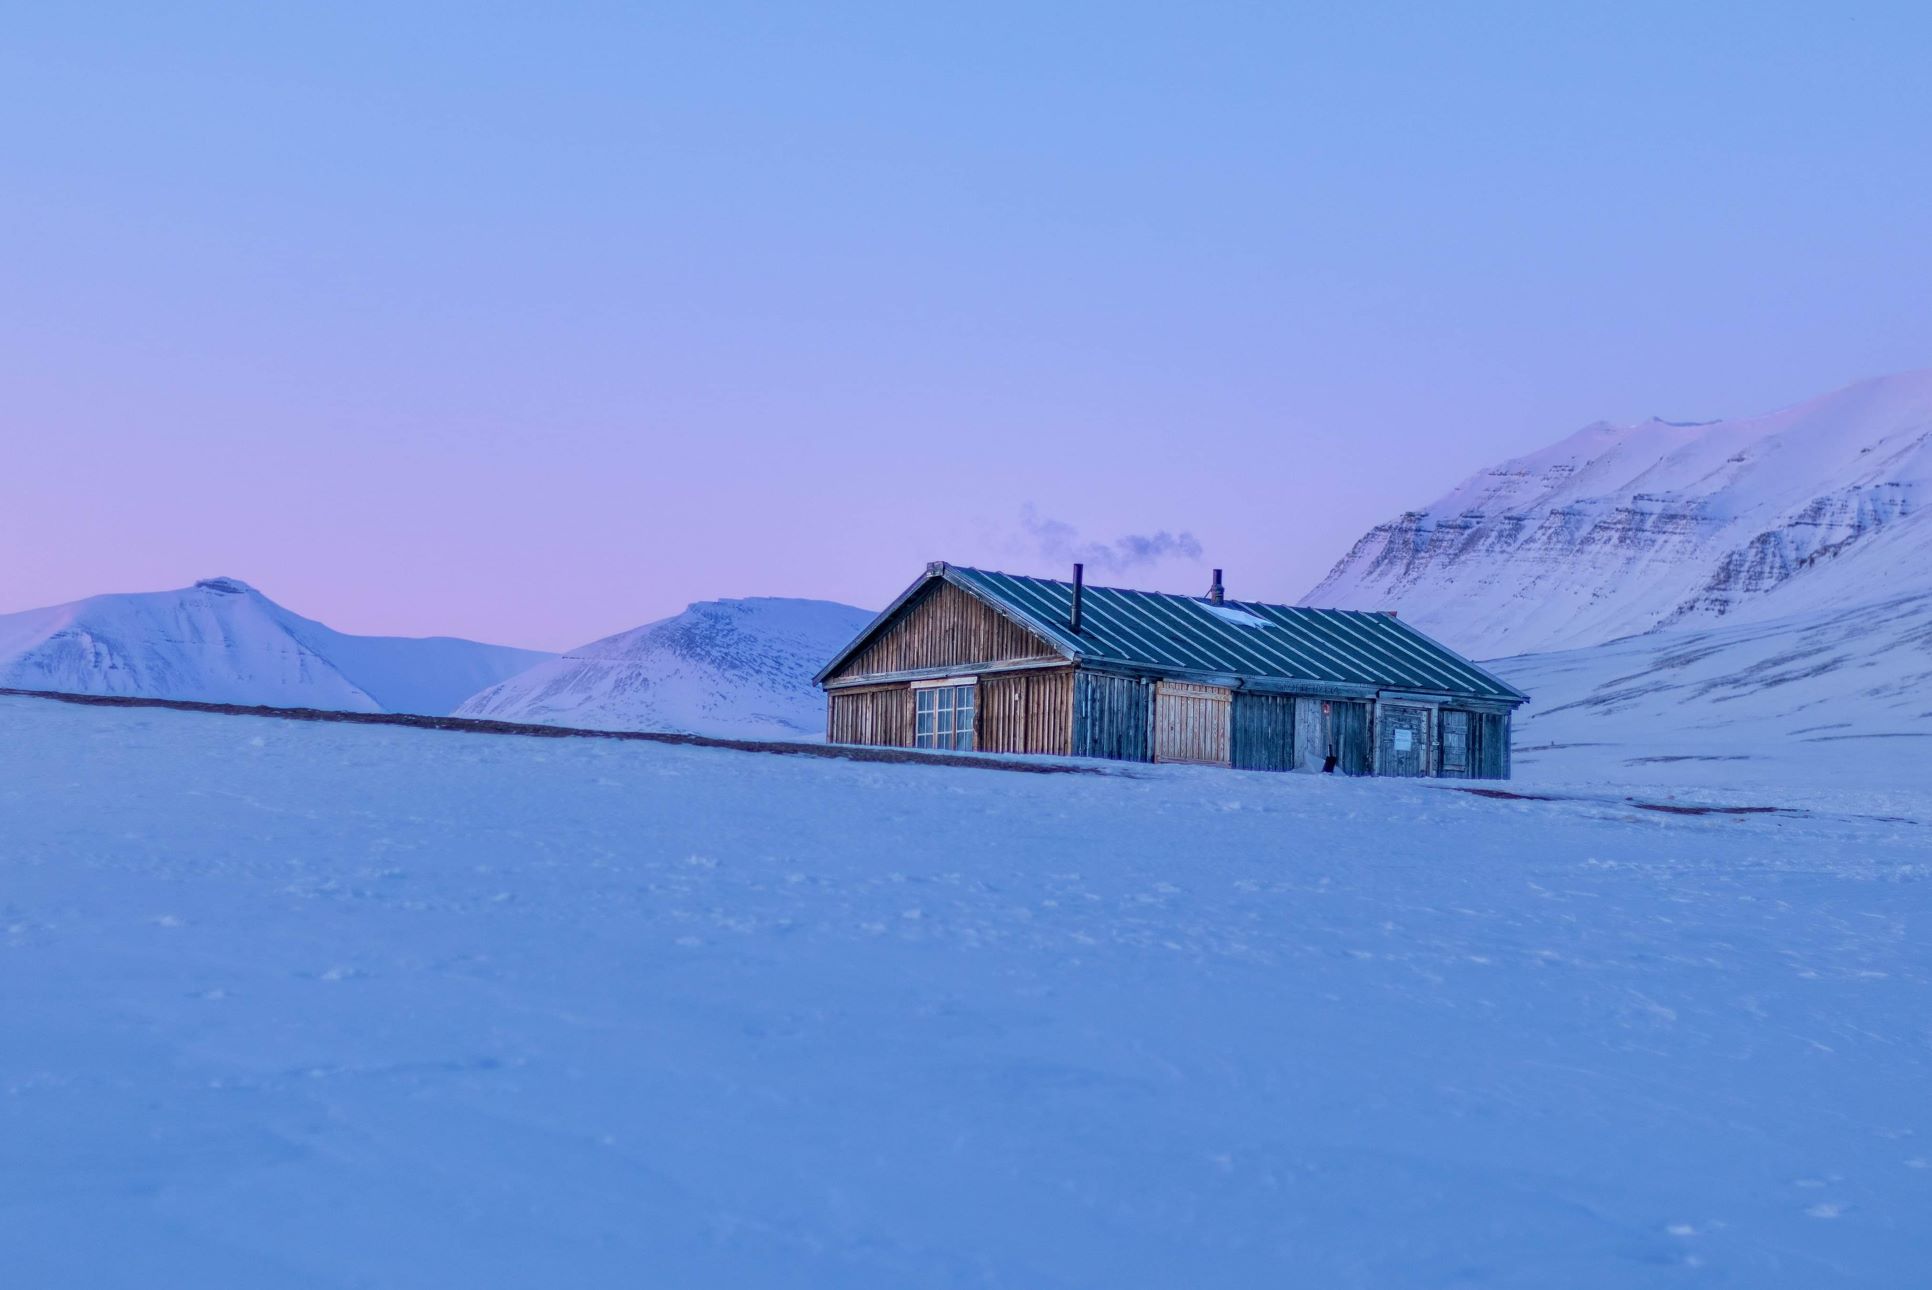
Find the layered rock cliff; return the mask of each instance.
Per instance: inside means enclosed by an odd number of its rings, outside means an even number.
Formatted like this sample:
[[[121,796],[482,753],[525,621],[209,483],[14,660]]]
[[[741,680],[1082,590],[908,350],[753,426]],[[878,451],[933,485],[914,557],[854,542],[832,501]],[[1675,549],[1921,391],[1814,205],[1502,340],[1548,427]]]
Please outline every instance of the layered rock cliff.
[[[1856,604],[1884,592],[1891,572],[1862,561],[1855,575],[1841,557],[1918,513],[1932,497],[1932,370],[1874,379],[1766,416],[1702,423],[1646,422],[1628,426],[1590,425],[1551,447],[1479,473],[1433,504],[1375,527],[1304,600],[1310,605],[1395,610],[1465,651],[1487,656],[1585,645],[1669,625],[1694,625],[1760,609],[1775,611],[1788,589],[1804,584],[1806,604]]]

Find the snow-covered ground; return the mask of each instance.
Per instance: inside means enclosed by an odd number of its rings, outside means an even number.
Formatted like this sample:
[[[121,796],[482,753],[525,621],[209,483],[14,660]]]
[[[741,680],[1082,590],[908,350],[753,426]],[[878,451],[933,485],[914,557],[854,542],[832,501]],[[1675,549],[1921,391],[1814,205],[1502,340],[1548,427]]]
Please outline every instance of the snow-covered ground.
[[[1588,648],[1495,661],[1489,665],[1533,697],[1515,720],[1515,772],[1522,783],[1583,782],[1731,797],[1932,815],[1932,594],[1908,593],[1849,611],[1814,611],[1768,620],[1745,613],[1705,629],[1657,631]]]
[[[1753,1287],[1912,1286],[1932,1263],[1932,815],[1671,816],[1612,802],[1489,800],[1433,784],[1142,767],[1079,777],[868,764],[653,745],[356,727],[0,698],[0,1267],[17,1286],[275,1286]]]

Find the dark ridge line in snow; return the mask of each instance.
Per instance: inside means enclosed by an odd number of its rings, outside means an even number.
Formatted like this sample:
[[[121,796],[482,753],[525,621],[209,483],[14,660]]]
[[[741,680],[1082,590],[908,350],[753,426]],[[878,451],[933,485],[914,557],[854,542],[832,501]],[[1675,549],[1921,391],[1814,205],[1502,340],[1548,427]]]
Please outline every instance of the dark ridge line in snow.
[[[1742,806],[1645,802],[1625,797],[1621,802],[1571,795],[1522,792],[1498,788],[1449,786],[1450,790],[1490,799],[1549,802],[1600,802],[1628,806],[1636,809],[1675,815],[1752,815],[1761,814],[1806,815],[1810,812],[1784,807],[1749,805]]]
[[[1818,812],[1800,808],[1760,805],[1736,805],[1645,801],[1630,797],[1614,798],[1558,793],[1527,792],[1491,787],[1443,785],[1443,789],[1490,799],[1518,801],[1582,803],[1623,807],[1668,815],[1699,816],[1719,815],[1728,816],[1770,815],[1814,818]],[[1852,816],[1894,823],[1925,825],[1925,821],[1893,816]]]
[[[463,733],[558,738],[592,738],[634,741],[868,762],[930,765],[1043,774],[1074,774],[1131,777],[1130,772],[1101,767],[976,755],[887,748],[725,738],[671,732],[598,730],[470,718],[226,704],[118,695],[97,695],[0,687],[0,696],[33,698],[89,706],[148,708],[302,721],[385,725]]]

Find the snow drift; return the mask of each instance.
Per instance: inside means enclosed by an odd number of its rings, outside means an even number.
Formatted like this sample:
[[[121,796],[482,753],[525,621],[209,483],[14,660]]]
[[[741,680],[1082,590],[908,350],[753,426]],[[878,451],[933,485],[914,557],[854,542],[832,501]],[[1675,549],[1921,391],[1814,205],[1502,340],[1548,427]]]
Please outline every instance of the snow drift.
[[[255,705],[446,715],[469,694],[550,656],[540,652],[443,637],[415,639],[347,635],[295,614],[235,578],[210,578],[176,591],[98,596],[49,608],[0,615],[0,687]]]
[[[574,649],[474,695],[456,711],[461,716],[600,729],[659,730],[727,737],[790,739],[823,737],[825,701],[811,677],[872,619],[873,613],[833,602],[777,598],[748,598],[696,603],[680,614]]]

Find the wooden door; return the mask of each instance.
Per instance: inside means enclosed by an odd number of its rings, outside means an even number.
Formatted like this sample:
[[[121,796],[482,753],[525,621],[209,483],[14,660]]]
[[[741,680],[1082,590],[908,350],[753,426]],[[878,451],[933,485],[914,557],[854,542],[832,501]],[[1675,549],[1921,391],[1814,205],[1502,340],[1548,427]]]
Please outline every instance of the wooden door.
[[[1289,771],[1295,766],[1296,699],[1288,695],[1242,692],[1233,695],[1231,706],[1231,761],[1235,768],[1272,771]]]
[[[1472,776],[1471,713],[1464,711],[1444,709],[1439,715],[1439,772],[1442,776],[1464,778]]]
[[[1336,759],[1335,772],[1347,775],[1366,775],[1371,773],[1370,715],[1371,705],[1367,702],[1347,700],[1321,700],[1321,753],[1315,767],[1320,768],[1330,755]]]
[[[1508,714],[1481,713],[1476,715],[1472,724],[1472,777],[1488,779],[1510,779],[1510,743],[1511,719]]]
[[[1378,736],[1378,773],[1387,776],[1420,777],[1429,774],[1430,724],[1431,709],[1425,707],[1386,703],[1381,706]]]
[[[1295,701],[1294,769],[1304,771],[1320,771],[1328,752],[1330,734],[1325,714],[1330,708],[1329,704],[1317,697],[1297,697]]]
[[[1151,715],[1153,683],[1140,678],[1083,671],[1077,673],[1073,687],[1072,752],[1077,756],[1142,761],[1151,760]]]
[[[1066,755],[1071,751],[1070,737],[1073,673],[1066,670],[1013,672],[979,678],[978,749],[987,752]]]
[[[1230,691],[1226,688],[1162,680],[1156,688],[1154,719],[1154,761],[1226,766],[1230,764]]]
[[[912,696],[908,686],[893,686],[834,690],[828,696],[828,722],[827,741],[831,743],[908,747],[913,745]]]

